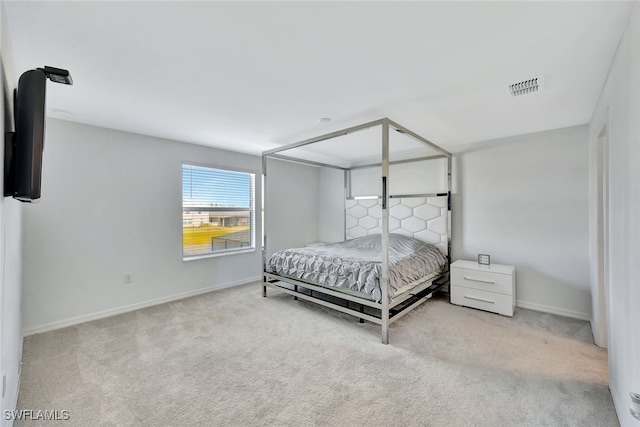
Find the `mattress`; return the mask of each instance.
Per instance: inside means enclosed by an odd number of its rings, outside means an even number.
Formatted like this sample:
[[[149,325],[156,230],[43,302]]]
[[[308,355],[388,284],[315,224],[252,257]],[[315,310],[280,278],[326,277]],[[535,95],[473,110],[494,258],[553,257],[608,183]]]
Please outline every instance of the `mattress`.
[[[355,292],[363,295],[377,302],[381,301],[380,281],[382,270],[382,255],[381,234],[376,234],[337,243],[282,250],[274,253],[266,264],[265,271],[274,274],[317,285],[345,291],[351,294]],[[391,300],[397,293],[399,289],[404,288],[429,276],[434,277],[443,272],[447,264],[447,258],[434,246],[410,237],[397,234],[389,234],[389,296]]]

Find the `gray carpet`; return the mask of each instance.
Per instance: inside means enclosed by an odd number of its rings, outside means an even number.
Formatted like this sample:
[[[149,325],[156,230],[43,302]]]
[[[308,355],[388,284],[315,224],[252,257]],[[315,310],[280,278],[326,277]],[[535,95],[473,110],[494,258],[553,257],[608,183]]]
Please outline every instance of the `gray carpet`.
[[[391,326],[389,346],[381,345],[378,325],[358,323],[357,319],[273,291],[263,300],[258,283],[224,290],[26,338],[19,409],[69,410],[70,420],[54,422],[22,422],[17,425],[114,426],[494,426],[618,426],[607,382],[607,353],[593,344],[588,322],[519,309],[513,318],[450,305],[441,297],[435,297]]]

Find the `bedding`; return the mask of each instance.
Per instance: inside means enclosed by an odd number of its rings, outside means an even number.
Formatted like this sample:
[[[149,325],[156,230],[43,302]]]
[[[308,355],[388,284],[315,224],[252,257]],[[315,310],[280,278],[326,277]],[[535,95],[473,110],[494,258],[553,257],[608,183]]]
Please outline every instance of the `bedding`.
[[[381,300],[380,280],[382,269],[382,255],[381,234],[375,234],[338,243],[318,245],[311,247],[286,249],[273,254],[265,267],[266,272],[326,287],[358,292],[377,302]],[[428,276],[436,276],[445,270],[448,260],[435,246],[404,235],[389,234],[389,299],[393,298],[401,287],[419,281]]]

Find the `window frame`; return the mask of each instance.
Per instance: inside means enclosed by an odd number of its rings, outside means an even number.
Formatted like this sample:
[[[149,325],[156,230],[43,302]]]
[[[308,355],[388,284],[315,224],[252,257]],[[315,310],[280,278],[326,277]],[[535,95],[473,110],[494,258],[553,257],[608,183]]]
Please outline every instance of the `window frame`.
[[[256,249],[256,205],[257,201],[256,194],[256,177],[259,173],[253,170],[224,165],[224,166],[215,164],[192,161],[184,161],[181,162],[180,174],[181,217],[182,221],[181,252],[183,262],[233,255],[251,253],[255,253]],[[247,174],[251,176],[251,187],[249,215],[250,233],[249,231],[250,243],[249,247],[239,248],[235,248],[195,255],[185,255],[184,248],[184,210],[185,206],[183,189],[184,185],[184,177],[183,175],[185,166],[193,166],[203,168],[212,169],[224,172],[235,172]]]

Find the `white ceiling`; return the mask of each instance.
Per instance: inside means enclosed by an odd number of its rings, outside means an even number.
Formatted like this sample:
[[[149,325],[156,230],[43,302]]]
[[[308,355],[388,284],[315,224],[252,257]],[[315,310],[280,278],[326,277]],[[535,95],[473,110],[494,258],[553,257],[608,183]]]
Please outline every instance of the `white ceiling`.
[[[47,65],[70,69],[75,84],[71,87],[48,83],[47,99],[49,117],[256,154],[275,147],[386,116],[443,147],[587,123],[591,117],[633,2],[216,2],[10,1],[4,3],[3,19],[9,34],[9,62],[16,77],[26,70]],[[537,94],[513,98],[507,94],[506,84],[544,74],[547,88]],[[321,116],[334,118],[330,123],[318,123]]]

